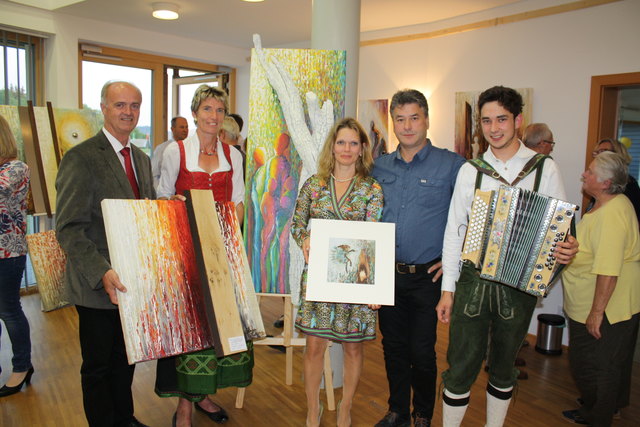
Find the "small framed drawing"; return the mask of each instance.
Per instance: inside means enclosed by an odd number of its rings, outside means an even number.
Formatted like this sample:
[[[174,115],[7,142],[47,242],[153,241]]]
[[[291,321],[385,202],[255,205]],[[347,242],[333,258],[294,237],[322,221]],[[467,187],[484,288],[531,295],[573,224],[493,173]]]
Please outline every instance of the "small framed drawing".
[[[391,223],[312,219],[310,229],[311,234],[306,299],[310,301],[316,301],[344,303],[394,305],[395,224]]]

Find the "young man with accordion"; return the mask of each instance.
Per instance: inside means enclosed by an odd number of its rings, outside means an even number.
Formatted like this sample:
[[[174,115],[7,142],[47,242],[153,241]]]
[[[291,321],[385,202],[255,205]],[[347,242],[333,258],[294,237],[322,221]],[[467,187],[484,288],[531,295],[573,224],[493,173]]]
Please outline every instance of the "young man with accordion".
[[[439,320],[445,323],[451,322],[448,355],[449,369],[443,373],[443,426],[460,426],[469,402],[470,390],[478,375],[489,344],[489,382],[487,386],[487,426],[503,426],[517,376],[514,364],[517,353],[526,335],[537,300],[534,296],[519,289],[486,278],[472,262],[464,262],[459,269],[464,238],[476,189],[497,191],[502,186],[516,187],[561,200],[566,199],[563,183],[556,163],[547,156],[538,154],[525,146],[518,138],[517,133],[522,123],[522,97],[516,90],[497,85],[479,95],[478,108],[483,135],[490,147],[480,159],[470,160],[460,169],[452,199],[444,238],[442,296],[436,309]],[[556,242],[549,257],[552,263],[568,264],[577,251],[577,241],[570,236],[565,243],[564,236]],[[521,264],[524,270],[531,261],[526,258],[510,265]],[[532,225],[528,219],[520,222],[518,226],[525,229]]]

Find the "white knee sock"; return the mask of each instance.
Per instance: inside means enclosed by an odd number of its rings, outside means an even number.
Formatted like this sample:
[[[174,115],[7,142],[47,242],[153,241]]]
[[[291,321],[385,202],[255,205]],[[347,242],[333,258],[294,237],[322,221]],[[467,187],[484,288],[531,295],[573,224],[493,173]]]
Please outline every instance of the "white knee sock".
[[[459,427],[463,419],[468,406],[469,400],[470,392],[462,394],[455,394],[445,389],[443,395],[443,427]]]
[[[486,398],[487,396],[487,418],[486,427],[502,427],[510,404],[513,387],[505,388],[498,388],[489,383],[487,386]]]

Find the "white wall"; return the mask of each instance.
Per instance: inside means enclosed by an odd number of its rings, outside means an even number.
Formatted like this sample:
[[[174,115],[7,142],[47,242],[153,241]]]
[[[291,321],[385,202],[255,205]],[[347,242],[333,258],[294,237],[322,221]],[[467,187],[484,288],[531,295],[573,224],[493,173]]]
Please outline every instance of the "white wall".
[[[454,150],[454,113],[455,91],[483,90],[497,84],[521,88],[533,88],[533,121],[548,123],[557,142],[553,155],[561,168],[569,201],[581,203],[579,175],[584,169],[591,76],[640,71],[640,56],[637,51],[640,40],[640,0],[624,1],[562,14],[432,39],[367,47],[361,48],[359,94],[361,99],[390,98],[396,90],[407,87],[419,89],[428,96],[430,111],[430,137],[435,145]],[[536,334],[537,324],[536,315],[541,312],[559,314],[562,308],[562,289],[557,285],[536,312],[529,332]],[[469,22],[476,21],[470,16]],[[564,334],[565,344],[568,334]]]

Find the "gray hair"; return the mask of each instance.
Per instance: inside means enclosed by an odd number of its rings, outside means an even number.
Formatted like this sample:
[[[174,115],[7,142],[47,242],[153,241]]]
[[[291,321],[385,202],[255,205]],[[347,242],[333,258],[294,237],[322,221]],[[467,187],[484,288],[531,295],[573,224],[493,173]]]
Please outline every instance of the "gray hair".
[[[191,112],[196,113],[200,105],[204,100],[209,98],[213,98],[223,103],[225,110],[225,116],[229,111],[229,103],[227,94],[222,90],[205,84],[201,84],[196,90],[192,99],[191,108]]]
[[[548,126],[544,123],[532,123],[525,128],[523,135],[523,142],[527,147],[532,148],[537,146],[544,140],[552,140],[553,136],[551,131]]]
[[[409,104],[417,104],[423,111],[426,117],[428,117],[428,104],[426,98],[422,93],[417,90],[413,89],[404,89],[395,93],[392,98],[391,103],[390,110],[392,117],[394,112],[397,107]]]
[[[228,134],[230,139],[237,141],[240,134],[239,126],[233,117],[229,116],[226,116],[223,121],[221,128],[223,130]]]
[[[113,85],[118,84],[122,84],[127,85],[133,88],[139,93],[141,98],[142,98],[142,94],[139,88],[134,84],[130,82],[122,80],[108,80],[103,86],[101,92],[101,103],[102,105],[106,105],[106,97],[108,89]]]
[[[628,179],[628,167],[621,155],[613,152],[603,152],[594,158],[594,170],[598,182],[602,182],[609,180],[611,184],[605,192],[609,194],[619,194],[624,192]]]

